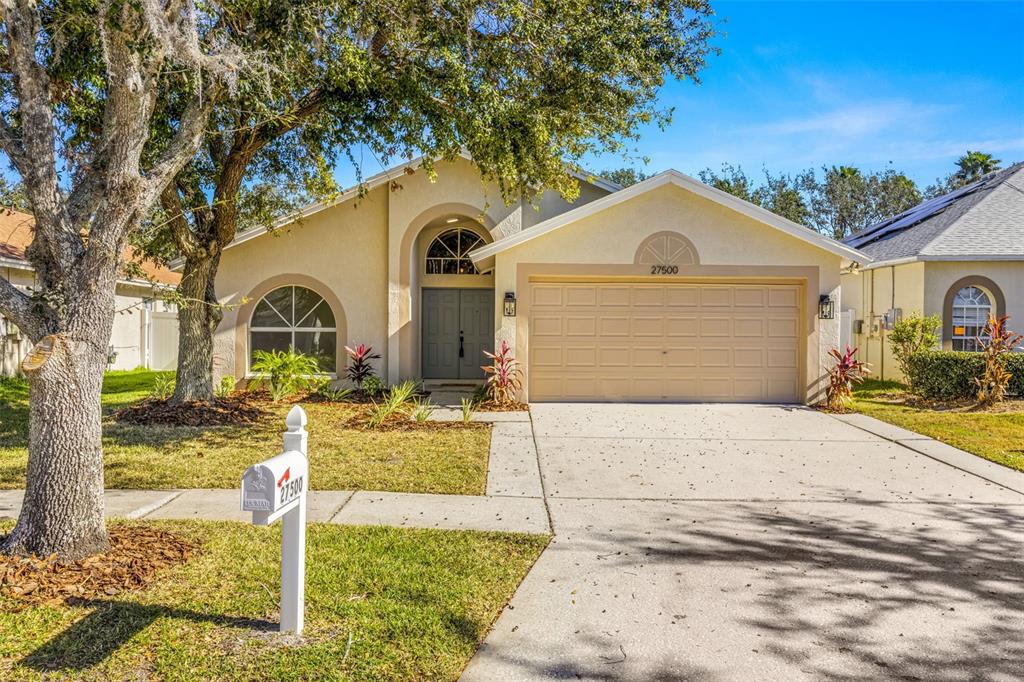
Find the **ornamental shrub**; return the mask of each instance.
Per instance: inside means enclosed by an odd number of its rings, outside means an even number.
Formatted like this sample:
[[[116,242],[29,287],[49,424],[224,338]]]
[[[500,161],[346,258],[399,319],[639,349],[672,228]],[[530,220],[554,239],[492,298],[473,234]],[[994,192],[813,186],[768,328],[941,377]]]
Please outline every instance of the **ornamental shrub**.
[[[933,315],[925,317],[915,313],[896,323],[888,336],[894,356],[905,379],[914,388],[909,371],[908,360],[914,353],[934,349],[939,344],[939,336],[938,332],[942,322],[940,315]]]
[[[961,400],[972,399],[976,396],[977,386],[975,379],[982,375],[984,368],[984,361],[980,353],[957,351],[921,351],[910,356],[907,361],[908,373],[907,378],[915,393],[929,400]]]

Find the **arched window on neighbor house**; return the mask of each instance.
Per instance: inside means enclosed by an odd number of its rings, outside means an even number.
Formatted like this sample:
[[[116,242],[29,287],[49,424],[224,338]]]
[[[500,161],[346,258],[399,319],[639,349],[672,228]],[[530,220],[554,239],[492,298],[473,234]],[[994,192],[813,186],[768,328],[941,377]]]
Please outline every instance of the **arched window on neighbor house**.
[[[981,347],[978,341],[978,337],[984,338],[983,333],[986,324],[989,318],[993,313],[993,299],[985,290],[975,286],[966,286],[957,291],[954,297],[952,305],[952,351],[980,351]]]
[[[485,244],[484,238],[471,229],[462,227],[457,227],[441,233],[432,241],[426,252],[425,274],[480,274],[468,255],[473,250]]]
[[[256,350],[273,350],[286,351],[290,348],[317,359],[321,372],[332,373],[336,371],[337,344],[336,321],[332,310],[324,298],[311,289],[300,286],[283,286],[272,291],[263,297],[255,307],[250,322],[250,362]]]

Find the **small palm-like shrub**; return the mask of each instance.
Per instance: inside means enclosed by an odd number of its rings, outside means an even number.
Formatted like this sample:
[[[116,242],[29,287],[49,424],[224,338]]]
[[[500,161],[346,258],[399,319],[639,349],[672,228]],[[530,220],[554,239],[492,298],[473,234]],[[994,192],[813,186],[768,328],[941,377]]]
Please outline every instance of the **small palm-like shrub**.
[[[276,402],[297,394],[314,383],[316,379],[315,375],[320,371],[316,358],[289,349],[288,351],[266,351],[258,350],[254,352],[251,368],[261,383],[266,380],[272,400]]]
[[[488,398],[496,404],[505,405],[515,402],[516,397],[522,386],[519,364],[512,355],[512,349],[504,339],[495,353],[484,351],[484,355],[493,361],[492,365],[481,367],[487,375],[485,387]]]
[[[391,388],[380,403],[374,403],[367,421],[368,425],[372,428],[377,428],[384,424],[389,418],[403,411],[407,404],[412,400],[418,389],[418,383],[408,380]]]
[[[991,316],[978,340],[982,348],[983,367],[981,376],[975,379],[977,387],[977,400],[980,405],[991,405],[1004,399],[1014,373],[1007,368],[1006,357],[1021,340],[1024,336],[1010,331],[1006,324],[1008,316],[1004,315],[998,318]]]
[[[845,408],[852,398],[852,389],[854,384],[862,381],[870,373],[869,366],[856,358],[857,349],[847,346],[845,354],[834,347],[828,354],[837,361],[829,371],[829,385],[826,391],[827,406],[830,410],[839,411]]]
[[[236,381],[235,377],[231,375],[227,375],[222,378],[214,388],[214,394],[216,398],[221,399],[228,398],[235,389]]]
[[[474,409],[475,403],[472,399],[463,397],[461,400],[461,408],[462,422],[466,424],[470,423]]]
[[[176,375],[172,372],[159,373],[154,376],[153,383],[150,393],[150,397],[159,400],[167,400],[174,394],[176,383]]]
[[[414,401],[410,414],[413,420],[419,423],[423,423],[429,420],[435,410],[435,406],[431,403],[429,399],[418,399]]]
[[[362,344],[360,344],[354,348],[344,346],[350,360],[346,371],[348,379],[356,386],[357,390],[362,390],[364,382],[371,377],[375,376],[374,370],[369,361],[382,358],[380,354],[374,353],[372,347]]]

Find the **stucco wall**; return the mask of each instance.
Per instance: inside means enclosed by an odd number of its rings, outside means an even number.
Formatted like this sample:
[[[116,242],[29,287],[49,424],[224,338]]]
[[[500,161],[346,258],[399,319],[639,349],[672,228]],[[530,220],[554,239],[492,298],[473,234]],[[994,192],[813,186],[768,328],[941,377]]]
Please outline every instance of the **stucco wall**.
[[[960,279],[970,276],[982,276],[995,282],[1004,297],[1011,328],[1024,330],[1024,263],[1008,261],[973,261],[951,262],[928,261],[873,268],[854,274],[843,275],[842,282],[844,307],[854,308],[854,319],[864,319],[863,334],[853,336],[861,359],[872,364],[873,376],[880,378],[900,380],[904,379],[895,361],[886,331],[881,328],[880,317],[891,307],[901,308],[904,318],[914,313],[944,316],[944,303],[946,295]],[[950,338],[942,338],[942,346],[950,348]]]
[[[1005,300],[1006,312],[1010,317],[1008,324],[1011,329],[1024,334],[1024,262],[1016,261],[932,262],[924,263],[924,304],[929,313],[942,314],[945,296],[952,286],[964,277],[980,275],[993,281],[999,288]],[[943,338],[943,347],[949,347],[949,338]]]
[[[386,353],[387,295],[387,211],[388,189],[380,186],[362,197],[319,212],[275,234],[263,235],[232,247],[224,253],[216,281],[217,299],[229,305],[215,336],[215,375],[244,376],[246,365],[248,313],[252,306],[241,307],[244,300],[253,296],[263,283],[273,278],[284,284],[285,280],[313,284],[312,288],[323,288],[334,294],[343,310],[334,312],[336,319],[344,318],[347,329],[338,339],[339,367],[344,367],[344,344],[367,343],[382,353]]]
[[[924,263],[909,263],[890,267],[874,268],[842,276],[843,307],[854,309],[853,320],[863,320],[862,333],[853,335],[852,340],[861,360],[870,364],[873,377],[901,380],[902,375],[893,356],[887,332],[883,327],[881,317],[891,308],[900,308],[904,317],[914,314],[931,314],[924,304]]]
[[[529,327],[522,315],[512,318],[502,318],[501,301],[505,291],[514,291],[522,302],[526,294],[520,273],[534,264],[586,264],[630,266],[617,272],[634,276],[649,275],[649,268],[633,265],[635,252],[640,243],[654,232],[669,230],[679,232],[691,241],[699,254],[700,267],[688,266],[680,269],[680,275],[711,275],[739,277],[783,277],[785,268],[813,268],[818,282],[807,292],[806,315],[807,337],[806,342],[807,394],[809,402],[819,399],[823,390],[823,375],[828,368],[827,350],[838,345],[839,320],[817,320],[816,302],[820,294],[829,294],[839,302],[840,257],[830,253],[676,186],[666,185],[498,254],[495,265],[496,315],[499,339],[504,339],[518,349],[520,362],[527,363],[525,338]],[[742,266],[733,271],[719,266]]]

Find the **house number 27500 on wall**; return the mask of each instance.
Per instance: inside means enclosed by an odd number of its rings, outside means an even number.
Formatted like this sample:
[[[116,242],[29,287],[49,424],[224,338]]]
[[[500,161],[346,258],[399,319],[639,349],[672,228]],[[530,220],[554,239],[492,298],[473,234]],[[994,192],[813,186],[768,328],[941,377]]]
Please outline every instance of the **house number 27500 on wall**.
[[[679,269],[677,265],[651,265],[651,275],[669,275],[678,274]]]

